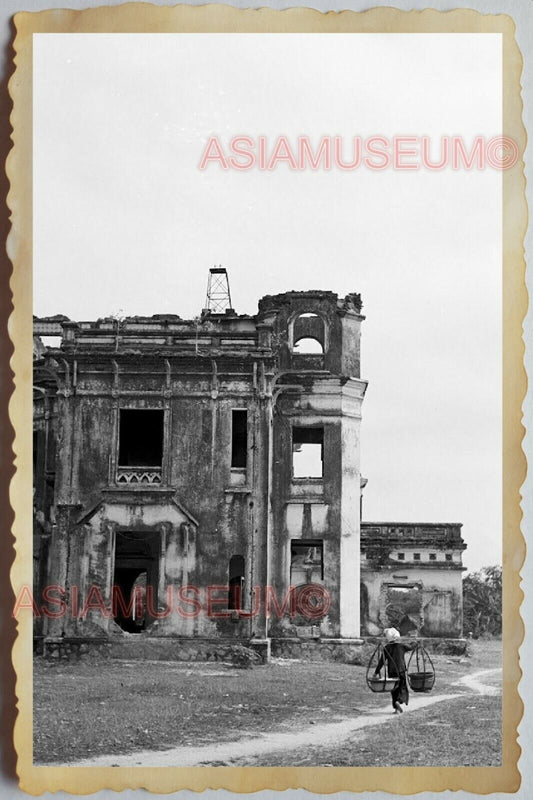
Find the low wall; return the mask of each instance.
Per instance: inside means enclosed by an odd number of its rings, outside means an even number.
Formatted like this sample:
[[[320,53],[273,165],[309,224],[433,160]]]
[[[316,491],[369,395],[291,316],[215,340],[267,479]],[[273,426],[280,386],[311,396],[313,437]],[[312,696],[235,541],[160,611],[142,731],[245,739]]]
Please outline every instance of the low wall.
[[[274,657],[289,659],[295,659],[307,661],[339,661],[345,663],[362,665],[367,663],[371,650],[366,642],[362,639],[321,639],[273,638],[271,642],[271,650]]]
[[[273,657],[311,661],[340,661],[346,663],[366,666],[373,651],[378,643],[383,643],[383,638],[377,637],[365,637],[360,639],[321,639],[273,638],[271,642],[271,649]],[[468,656],[468,643],[467,639],[420,638],[416,640],[430,653],[435,654],[462,656]],[[404,642],[416,641],[405,637]]]
[[[208,638],[151,637],[134,634],[112,639],[71,637],[57,638],[46,638],[42,643],[42,653],[47,660],[72,661],[96,657],[130,660],[149,660],[199,662],[227,662],[235,659],[235,648],[243,648],[257,654],[257,662],[268,663],[271,657],[309,661],[332,661],[365,666],[377,644],[383,642],[383,638],[369,637],[357,639],[303,639],[292,637],[260,639]],[[435,639],[426,638],[417,640],[432,654],[468,656],[468,641],[464,639]]]
[[[42,654],[47,660],[68,661],[77,661],[84,659],[96,657],[99,658],[108,658],[110,654],[110,641],[105,639],[60,637],[56,638],[45,638],[42,642]]]
[[[132,635],[114,639],[83,638],[79,637],[48,638],[43,641],[42,655],[49,661],[77,661],[95,657],[130,660],[143,660],[217,662],[229,661],[235,663],[248,653],[251,661],[267,663],[270,659],[270,640],[256,640],[214,639],[162,637],[145,637],[141,635]]]
[[[237,641],[233,638],[189,638],[167,637],[145,637],[141,635],[132,639],[130,637],[113,640],[111,644],[111,657],[116,659],[139,660],[160,660],[194,662],[218,662],[230,660],[232,647],[239,646],[250,647],[249,640]]]

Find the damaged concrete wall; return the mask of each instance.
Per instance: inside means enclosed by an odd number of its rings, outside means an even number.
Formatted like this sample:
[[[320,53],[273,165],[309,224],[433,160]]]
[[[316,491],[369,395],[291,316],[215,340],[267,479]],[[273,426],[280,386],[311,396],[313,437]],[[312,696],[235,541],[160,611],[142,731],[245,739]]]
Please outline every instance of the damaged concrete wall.
[[[356,293],[340,298],[330,291],[289,292],[260,299],[257,316],[237,315],[232,309],[186,321],[174,315],[76,322],[61,318],[35,322],[36,333],[62,333],[61,347],[35,349],[34,557],[36,595],[49,583],[66,590],[65,600],[80,611],[91,600],[83,615],[54,615],[39,622],[38,635],[105,637],[141,633],[156,636],[255,638],[280,637],[347,639],[380,632],[389,622],[391,586],[409,584],[417,587],[416,626],[426,636],[460,636],[462,549],[460,525],[361,524],[360,424],[366,385],[360,374],[361,299]],[[139,588],[139,610],[106,614],[118,585],[128,603]],[[442,555],[442,563],[414,563],[414,551],[430,548]],[[279,614],[292,586],[298,598],[296,613],[291,603]],[[266,592],[272,592],[277,602],[267,615]],[[299,604],[302,597],[313,599],[305,615]]]
[[[106,607],[113,599],[113,585],[119,584],[127,595],[138,580],[144,581],[146,595],[152,593],[152,611],[143,606],[143,626],[154,635],[263,637],[276,630],[287,633],[286,623],[275,619],[269,626],[263,602],[254,615],[254,587],[272,586],[282,600],[291,583],[291,541],[320,540],[321,570],[309,578],[326,586],[331,602],[327,617],[320,624],[323,635],[357,636],[359,600],[353,573],[359,563],[359,410],[367,383],[359,379],[360,300],[356,294],[340,300],[330,292],[294,292],[262,299],[257,317],[239,316],[230,310],[224,314],[204,314],[200,320],[184,321],[173,315],[76,323],[63,320],[38,324],[62,328],[61,348],[36,351],[35,386],[55,405],[53,514],[50,518],[50,567],[39,566],[48,581],[66,589],[68,602],[75,593],[78,609],[93,601],[82,617],[59,616],[46,621],[47,636],[120,634],[119,618],[101,613],[99,597]],[[321,428],[324,473],[317,479],[294,479],[292,427]],[[198,613],[164,615],[169,590],[181,591],[193,586],[182,604],[189,612],[198,598],[203,604],[211,586],[214,607],[226,616]],[[246,412],[244,443],[235,459],[235,412]],[[295,348],[301,338],[317,339],[324,352],[319,355],[299,354]],[[236,598],[227,591],[230,580],[242,590],[241,607],[226,613]],[[239,565],[243,575],[230,575],[230,563]]]
[[[364,632],[375,636],[387,626],[399,627],[402,633],[415,631],[423,637],[462,637],[462,553],[466,546],[461,536],[461,524],[433,524],[363,523],[361,577],[363,588],[361,606]]]
[[[360,299],[355,295],[341,301],[333,293],[295,292],[262,299],[259,312],[273,324],[273,339],[279,343],[280,370],[274,391],[275,404],[273,415],[273,510],[272,581],[277,597],[284,597],[291,582],[291,547],[299,541],[322,549],[323,566],[320,579],[314,574],[313,582],[321,584],[327,592],[328,614],[313,620],[298,618],[278,620],[272,623],[271,635],[316,635],[350,637],[359,636],[359,575],[360,467],[359,432],[362,402],[367,383],[360,379],[359,335],[362,321]],[[320,475],[307,476],[295,474],[293,459],[295,433],[298,429],[310,431],[310,437],[322,442],[322,469]],[[300,336],[314,336],[324,348],[323,354],[300,354],[295,348]]]

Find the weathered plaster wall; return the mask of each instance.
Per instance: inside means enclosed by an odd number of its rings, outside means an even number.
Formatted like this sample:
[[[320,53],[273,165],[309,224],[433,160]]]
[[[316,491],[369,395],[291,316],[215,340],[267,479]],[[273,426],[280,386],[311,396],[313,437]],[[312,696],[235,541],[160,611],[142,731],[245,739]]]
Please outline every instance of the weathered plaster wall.
[[[365,634],[376,635],[391,624],[386,612],[387,604],[387,591],[390,586],[417,586],[420,593],[419,633],[424,636],[437,636],[462,637],[462,574],[461,570],[426,568],[421,567],[407,569],[395,568],[391,570],[370,570],[362,568],[361,579],[365,587],[365,601],[367,608],[364,624]]]
[[[287,372],[278,385],[279,396],[274,416],[273,465],[273,496],[274,534],[272,558],[272,572],[274,588],[278,597],[283,598],[290,584],[291,540],[318,541],[323,542],[323,578],[321,582],[328,594],[330,605],[328,615],[314,621],[322,636],[359,636],[359,594],[360,446],[359,442],[360,408],[367,384],[359,379],[359,332],[362,318],[353,303],[340,302],[332,293],[308,293],[304,296],[294,293],[261,300],[260,311],[276,310],[273,320],[273,336],[280,344],[281,370]],[[323,477],[310,479],[296,478],[292,471],[292,431],[295,426],[323,428]],[[325,347],[324,355],[300,355],[291,348],[298,335],[314,335]],[[271,631],[274,635],[297,633],[297,620],[285,620],[272,622]],[[300,314],[316,314],[318,318],[303,318]],[[301,620],[303,627],[309,627],[309,620]]]
[[[115,580],[129,593],[142,565],[154,607],[147,617],[148,636],[240,637],[359,637],[361,604],[368,634],[383,628],[387,582],[396,581],[391,571],[406,568],[395,550],[418,546],[413,525],[378,524],[361,535],[360,508],[360,423],[366,382],[360,378],[360,296],[310,291],[263,297],[256,318],[225,314],[188,322],[173,316],[82,323],[62,322],[64,342],[47,363],[38,352],[37,384],[41,380],[37,409],[36,507],[49,530],[50,568],[39,566],[50,582],[66,588],[68,601],[75,595],[81,608],[95,587],[104,604],[110,605]],[[440,570],[409,567],[408,580],[421,586],[424,599],[421,623],[424,635],[457,635],[460,627],[460,525],[430,530],[450,548],[456,540],[459,561]],[[162,459],[159,466],[119,464],[120,412],[145,409],[162,412]],[[294,582],[323,586],[329,605],[327,612],[312,619],[277,615],[265,618],[265,587],[270,587],[281,606]],[[322,475],[304,479],[293,473],[293,430],[298,427],[322,431]],[[124,635],[116,622],[94,607],[82,619],[52,618],[43,626],[49,635]],[[232,468],[232,412],[247,410],[246,467]],[[240,613],[228,611],[229,564],[234,555],[243,559],[244,596]],[[291,542],[313,547],[322,554],[321,566],[291,571]],[[315,337],[325,352],[305,356],[293,347],[300,337]],[[363,597],[359,599],[361,546],[364,554]],[[220,616],[206,614],[209,593]],[[49,514],[51,474],[55,503]],[[174,602],[171,615],[164,614],[169,598]]]
[[[264,541],[266,520],[265,489],[266,460],[264,405],[253,393],[252,370],[236,381],[220,375],[216,390],[211,389],[212,377],[183,382],[177,375],[171,382],[168,402],[164,398],[164,374],[160,373],[158,397],[146,396],[145,374],[129,375],[126,393],[119,365],[118,379],[109,374],[107,387],[101,376],[98,389],[104,396],[83,396],[84,389],[96,392],[90,376],[84,379],[83,366],[78,365],[78,396],[63,401],[62,437],[59,442],[60,478],[59,500],[75,506],[68,523],[72,532],[69,554],[62,535],[55,536],[55,557],[59,562],[70,561],[68,584],[78,586],[82,595],[93,585],[98,586],[107,603],[112,579],[113,531],[117,528],[140,533],[154,530],[161,536],[164,526],[168,527],[165,549],[158,572],[159,595],[163,595],[169,585],[176,589],[191,583],[204,598],[210,585],[227,585],[229,560],[235,554],[245,558],[247,600],[253,584],[264,582],[265,556],[257,540]],[[128,492],[116,486],[118,413],[122,409],[165,408],[165,453],[161,487],[136,487]],[[231,421],[233,408],[247,408],[249,423],[247,468],[238,486],[234,485],[231,463]],[[199,614],[192,620],[174,614],[159,623],[159,632],[216,635],[222,624]],[[186,514],[180,513],[164,499],[170,486],[173,495],[196,521],[194,542],[190,539],[186,553],[181,552],[178,542],[180,526],[190,521]],[[84,534],[86,543],[86,555],[74,554],[73,543]],[[93,505],[101,502],[104,495],[109,499],[88,522],[86,516]],[[251,634],[252,621],[239,622],[242,633]],[[108,630],[108,621],[93,613],[94,622]]]

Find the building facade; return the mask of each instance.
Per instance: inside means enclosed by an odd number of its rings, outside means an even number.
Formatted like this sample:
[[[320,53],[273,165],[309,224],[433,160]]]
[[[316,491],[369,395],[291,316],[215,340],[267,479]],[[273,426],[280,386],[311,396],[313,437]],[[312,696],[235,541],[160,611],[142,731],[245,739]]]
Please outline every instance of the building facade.
[[[364,634],[375,635],[388,626],[396,626],[402,634],[416,633],[425,637],[462,637],[462,577],[463,573],[462,554],[466,547],[461,535],[461,524],[445,523],[374,523],[366,522],[361,524],[361,627]]]
[[[184,321],[172,315],[79,323],[63,319],[34,321],[37,336],[60,336],[59,346],[43,348],[41,337],[36,341],[34,454],[37,585],[64,587],[67,602],[84,613],[44,619],[42,636],[118,635],[124,630],[135,630],[130,614],[104,615],[98,604],[112,605],[114,586],[128,599],[135,584],[146,596],[142,628],[163,635],[214,637],[228,634],[259,638],[296,632],[300,614],[276,613],[276,603],[283,608],[289,587],[322,586],[327,590],[327,614],[323,598],[315,593],[313,625],[325,636],[350,638],[359,635],[360,465],[359,428],[366,383],[360,377],[359,341],[362,318],[360,296],[310,291],[263,297],[256,316],[237,315],[230,307],[223,313],[204,312],[198,320]],[[181,611],[165,615],[170,588]],[[266,603],[268,592],[274,599],[270,620]],[[306,352],[310,340],[317,352]]]
[[[366,384],[360,373],[361,298],[355,293],[342,298],[328,291],[305,291],[262,297],[256,316],[237,315],[231,307],[204,310],[199,318],[185,321],[174,315],[76,322],[61,317],[34,321],[34,555],[36,592],[57,612],[37,619],[37,635],[45,638],[78,637],[101,639],[131,636],[231,638],[257,642],[305,637],[348,642],[362,633],[375,633],[387,616],[382,577],[396,566],[392,552],[375,560],[373,540],[392,542],[390,526],[365,526],[361,550],[360,423]],[[458,586],[445,614],[449,624],[431,628],[438,635],[460,635]],[[410,586],[424,584],[427,574],[438,580],[434,564],[400,564]],[[452,563],[442,559],[439,581],[460,579],[460,532],[457,536]],[[408,553],[408,535],[401,547]]]

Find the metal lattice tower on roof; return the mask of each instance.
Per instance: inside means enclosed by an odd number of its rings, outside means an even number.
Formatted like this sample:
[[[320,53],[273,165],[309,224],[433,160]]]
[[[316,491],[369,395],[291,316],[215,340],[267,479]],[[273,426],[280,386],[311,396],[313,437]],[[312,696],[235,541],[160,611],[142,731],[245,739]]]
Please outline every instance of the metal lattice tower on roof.
[[[203,309],[204,313],[219,314],[224,314],[233,311],[231,303],[231,299],[228,274],[226,268],[220,266],[209,269],[205,308]]]

